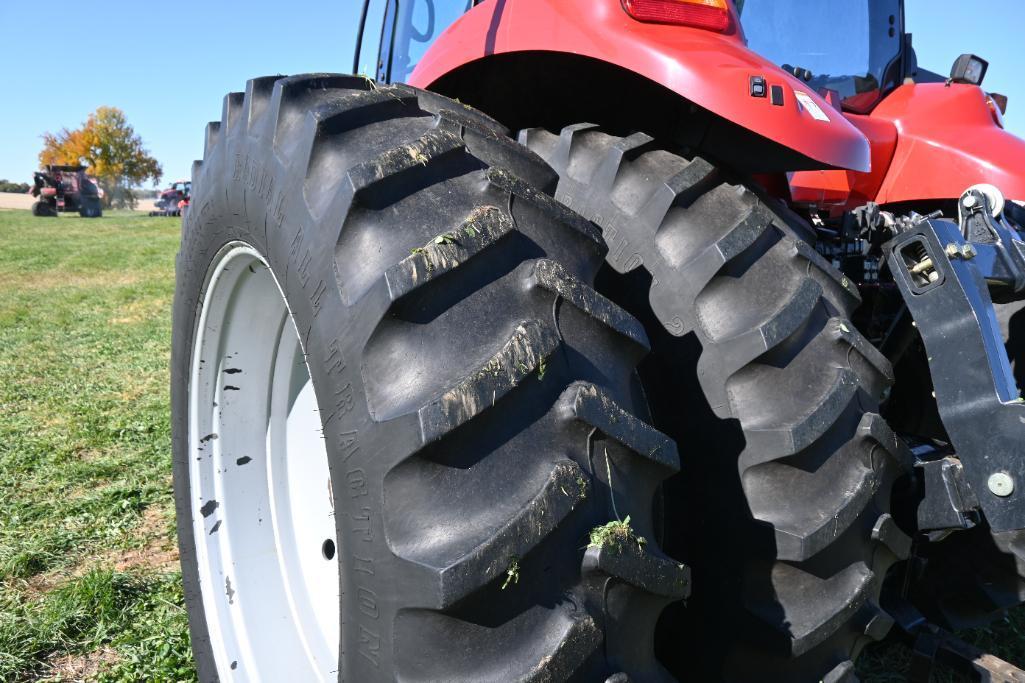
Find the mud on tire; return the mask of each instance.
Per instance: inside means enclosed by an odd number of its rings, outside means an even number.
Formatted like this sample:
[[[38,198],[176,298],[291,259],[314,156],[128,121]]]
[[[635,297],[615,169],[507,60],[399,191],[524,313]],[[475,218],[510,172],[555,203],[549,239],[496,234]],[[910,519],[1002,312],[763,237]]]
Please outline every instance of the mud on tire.
[[[200,678],[210,681],[217,669],[201,591],[236,605],[260,598],[199,585],[193,519],[206,501],[197,500],[189,484],[188,381],[198,306],[210,262],[226,243],[243,242],[262,254],[277,279],[299,332],[319,404],[331,475],[340,564],[340,676],[346,680],[601,680],[622,671],[636,682],[663,678],[652,652],[654,625],[664,605],[687,594],[688,570],[665,556],[654,541],[653,501],[661,481],[680,467],[674,444],[643,421],[646,410],[634,367],[649,347],[641,324],[592,288],[606,251],[598,230],[541,192],[554,188],[554,172],[489,119],[452,101],[404,86],[383,86],[359,77],[318,74],[256,79],[224,100],[222,119],[207,127],[204,161],[193,166],[193,202],[184,219],[174,311],[172,394],[176,504],[187,607]],[[649,543],[586,549],[588,532],[619,514]]]
[[[853,676],[853,660],[863,643],[884,636],[893,621],[877,606],[881,583],[889,565],[907,554],[910,541],[888,516],[889,494],[904,449],[877,412],[880,397],[893,378],[889,363],[860,335],[848,318],[861,300],[856,287],[815,253],[810,230],[796,217],[741,184],[731,184],[719,170],[699,157],[691,161],[670,152],[644,133],[617,138],[587,123],[553,133],[540,129],[523,130],[518,138],[550,163],[560,175],[556,198],[600,226],[609,245],[610,267],[650,286],[649,332],[655,348],[648,387],[659,427],[677,438],[685,471],[667,486],[667,551],[683,538],[695,572],[695,595],[679,618],[693,620],[692,648],[679,638],[664,648],[680,654],[673,671],[684,670],[700,657],[709,668],[705,676],[735,680],[842,680]]]

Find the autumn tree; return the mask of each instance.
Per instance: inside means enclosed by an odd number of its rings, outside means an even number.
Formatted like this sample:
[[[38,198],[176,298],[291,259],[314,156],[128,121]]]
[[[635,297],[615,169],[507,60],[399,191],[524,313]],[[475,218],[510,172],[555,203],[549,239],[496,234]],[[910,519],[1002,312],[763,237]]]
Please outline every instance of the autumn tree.
[[[73,130],[63,129],[56,134],[48,133],[43,134],[44,147],[39,156],[40,164],[85,165],[89,174],[96,177],[104,191],[107,206],[135,206],[135,198],[130,188],[152,178],[154,183],[159,182],[162,172],[160,164],[146,152],[141,140],[119,108],[101,106],[91,114],[81,128]]]

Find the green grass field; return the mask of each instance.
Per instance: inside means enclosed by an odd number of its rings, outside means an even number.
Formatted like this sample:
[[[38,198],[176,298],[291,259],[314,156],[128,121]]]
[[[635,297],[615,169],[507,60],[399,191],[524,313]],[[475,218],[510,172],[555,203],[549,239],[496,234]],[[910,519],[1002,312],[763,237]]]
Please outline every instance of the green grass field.
[[[0,211],[0,680],[194,680],[175,546],[171,492],[168,377],[173,271],[180,221],[125,213],[92,220],[66,216],[55,219],[35,219],[26,211]]]
[[[171,490],[168,379],[174,256],[178,245],[179,220],[124,213],[91,220],[68,216],[38,220],[25,211],[0,211],[0,681],[39,680],[167,681],[194,680],[175,544]],[[1025,664],[1025,614],[1020,610],[992,627],[961,635],[1020,665]],[[862,681],[904,681],[911,654],[901,644],[889,643],[871,647],[858,665]],[[945,671],[938,680],[955,680]]]

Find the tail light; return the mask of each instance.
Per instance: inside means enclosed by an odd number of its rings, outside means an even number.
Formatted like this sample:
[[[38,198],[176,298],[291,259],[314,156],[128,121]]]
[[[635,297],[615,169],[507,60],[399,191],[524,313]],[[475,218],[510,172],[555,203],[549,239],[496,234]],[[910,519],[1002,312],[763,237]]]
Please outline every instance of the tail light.
[[[683,25],[720,32],[725,31],[730,27],[731,17],[728,0],[622,0],[623,9],[634,19],[645,22]]]

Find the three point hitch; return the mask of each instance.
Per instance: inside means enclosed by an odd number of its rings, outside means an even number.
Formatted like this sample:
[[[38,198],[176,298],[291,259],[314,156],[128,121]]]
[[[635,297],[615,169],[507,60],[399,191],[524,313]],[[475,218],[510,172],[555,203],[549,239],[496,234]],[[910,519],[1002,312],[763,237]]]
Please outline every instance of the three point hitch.
[[[924,530],[974,526],[980,509],[994,532],[1025,528],[1025,409],[1005,349],[1005,342],[992,305],[1025,299],[1025,243],[1017,228],[1025,209],[1006,201],[993,186],[973,186],[959,200],[959,223],[927,217],[900,219],[899,233],[884,246],[885,259],[925,345],[939,413],[956,455],[918,463],[925,471],[926,499],[919,508],[919,521]]]

